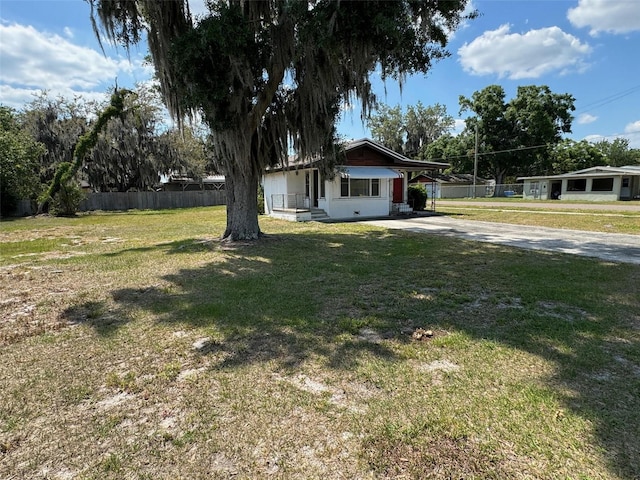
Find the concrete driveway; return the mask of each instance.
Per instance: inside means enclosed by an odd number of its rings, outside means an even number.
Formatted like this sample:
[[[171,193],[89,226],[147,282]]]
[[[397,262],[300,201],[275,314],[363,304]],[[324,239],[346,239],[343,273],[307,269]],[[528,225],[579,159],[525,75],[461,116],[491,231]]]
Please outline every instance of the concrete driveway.
[[[589,232],[487,222],[461,220],[439,215],[390,219],[380,219],[359,222],[391,229],[407,230],[418,233],[434,234],[511,246],[520,248],[558,252],[599,258],[607,261],[640,264],[640,236],[632,235]]]

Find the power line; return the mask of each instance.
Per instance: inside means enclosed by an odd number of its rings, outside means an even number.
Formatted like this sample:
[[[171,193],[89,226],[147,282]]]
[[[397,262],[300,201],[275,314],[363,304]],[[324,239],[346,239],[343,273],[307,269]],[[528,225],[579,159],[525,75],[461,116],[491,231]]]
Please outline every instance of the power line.
[[[504,153],[510,153],[541,148],[545,148],[549,146],[549,144],[540,144],[540,145],[521,147],[495,151],[485,152],[478,152],[477,155],[479,157]],[[475,153],[461,155],[449,156],[437,158],[429,158],[428,161],[444,161],[461,158],[471,158]],[[618,138],[627,135],[640,134],[640,129],[620,134],[606,135],[598,135],[598,138],[606,139],[607,138]]]
[[[586,105],[579,110],[580,113],[583,113],[591,111],[616,101],[640,90],[640,84],[628,89],[611,95]]]

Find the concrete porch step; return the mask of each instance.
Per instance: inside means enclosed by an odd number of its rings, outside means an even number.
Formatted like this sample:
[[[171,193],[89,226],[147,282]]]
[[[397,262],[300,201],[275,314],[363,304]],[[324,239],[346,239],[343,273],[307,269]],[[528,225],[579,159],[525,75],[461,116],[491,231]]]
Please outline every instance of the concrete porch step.
[[[313,207],[309,210],[311,211],[311,220],[314,221],[319,221],[329,219],[329,217],[325,211],[325,210],[319,208]]]

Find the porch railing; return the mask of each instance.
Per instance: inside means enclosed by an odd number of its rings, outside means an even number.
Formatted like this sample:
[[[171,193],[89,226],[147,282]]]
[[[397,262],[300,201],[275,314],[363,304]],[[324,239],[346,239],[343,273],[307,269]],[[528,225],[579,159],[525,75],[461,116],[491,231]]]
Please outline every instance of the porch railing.
[[[272,211],[282,211],[299,212],[310,211],[310,205],[309,198],[301,194],[272,194],[271,199]]]

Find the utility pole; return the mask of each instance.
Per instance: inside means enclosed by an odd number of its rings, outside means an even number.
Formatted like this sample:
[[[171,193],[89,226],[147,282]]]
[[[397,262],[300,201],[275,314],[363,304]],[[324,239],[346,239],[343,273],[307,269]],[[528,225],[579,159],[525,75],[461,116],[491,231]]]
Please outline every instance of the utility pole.
[[[476,120],[475,129],[475,141],[474,158],[474,162],[473,185],[473,189],[472,198],[476,198],[477,171],[478,169],[478,124]]]

